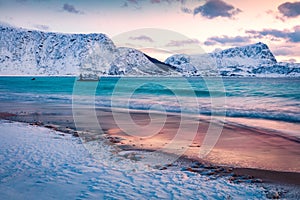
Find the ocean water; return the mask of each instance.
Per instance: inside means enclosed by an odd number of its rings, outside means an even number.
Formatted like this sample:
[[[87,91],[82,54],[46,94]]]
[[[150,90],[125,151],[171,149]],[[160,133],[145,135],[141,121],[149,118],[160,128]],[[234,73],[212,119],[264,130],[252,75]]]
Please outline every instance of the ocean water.
[[[35,80],[31,80],[32,77],[0,77],[0,101],[5,102],[18,102],[72,104],[72,97],[81,96],[82,103],[95,97],[95,107],[113,107],[143,110],[154,110],[189,114],[214,115],[225,115],[232,118],[253,119],[262,119],[285,122],[296,124],[300,123],[300,78],[202,78],[198,77],[188,78],[177,78],[173,77],[167,78],[154,77],[150,78],[140,78],[128,77],[124,78],[110,77],[102,77],[99,82],[77,81],[75,77],[35,77]]]

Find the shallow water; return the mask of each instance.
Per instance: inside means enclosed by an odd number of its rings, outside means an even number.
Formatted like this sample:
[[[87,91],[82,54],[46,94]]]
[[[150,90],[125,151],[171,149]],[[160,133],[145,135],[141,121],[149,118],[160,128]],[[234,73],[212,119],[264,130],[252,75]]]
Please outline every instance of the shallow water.
[[[243,123],[249,125],[256,125],[256,118],[262,125],[270,123],[261,123],[261,120],[270,120],[275,122],[269,126],[279,127],[283,130],[289,130],[297,135],[300,131],[299,127],[300,119],[300,78],[202,78],[198,77],[190,78],[161,78],[157,77],[151,78],[136,78],[130,77],[126,78],[108,77],[101,78],[99,82],[78,82],[75,77],[36,77],[35,81],[28,77],[0,77],[0,101],[5,102],[26,102],[37,103],[72,104],[72,98],[80,96],[80,103],[85,104],[89,104],[95,95],[95,107],[108,107],[127,108],[141,110],[154,110],[181,113],[190,114],[215,115],[227,115],[229,121]]]

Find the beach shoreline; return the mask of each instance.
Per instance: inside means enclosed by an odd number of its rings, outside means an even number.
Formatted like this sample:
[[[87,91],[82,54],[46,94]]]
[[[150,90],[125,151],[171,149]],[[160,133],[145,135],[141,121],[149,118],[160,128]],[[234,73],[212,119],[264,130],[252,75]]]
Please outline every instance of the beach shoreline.
[[[291,172],[281,172],[268,170],[254,169],[241,168],[215,165],[204,161],[199,163],[199,160],[194,160],[185,156],[181,156],[174,164],[170,164],[163,166],[153,166],[153,169],[160,170],[175,171],[181,171],[184,173],[193,173],[198,174],[201,176],[207,177],[207,180],[225,179],[231,184],[241,184],[245,186],[248,185],[254,185],[258,188],[261,188],[264,194],[267,199],[281,198],[292,199],[299,198],[300,194],[299,173]],[[30,127],[31,126],[46,128],[50,130],[54,130],[61,138],[65,137],[65,134],[70,135],[69,131],[61,129],[57,132],[57,127],[45,125],[39,122],[37,123],[30,123]],[[123,158],[129,159],[135,161],[137,161],[131,158],[127,155],[135,155],[130,153],[128,154],[126,150]],[[148,151],[144,149],[131,149],[136,152],[142,151],[143,152]],[[11,114],[7,114],[1,113],[1,117],[6,116],[12,116]],[[18,123],[17,121],[11,121],[13,123]],[[53,137],[57,137],[54,134]],[[128,148],[128,152],[131,152]],[[10,120],[5,120],[8,122]],[[232,194],[228,194],[229,196]]]
[[[296,168],[289,170],[278,170],[265,168],[254,163],[256,167],[244,165],[239,162],[234,163],[236,155],[232,155],[232,158],[227,159],[226,163],[220,158],[227,154],[232,154],[232,152],[225,151],[228,145],[225,141],[236,142],[235,136],[239,133],[239,142],[247,140],[253,136],[255,140],[267,139],[272,142],[267,144],[267,148],[275,144],[280,144],[275,149],[279,148],[283,141],[288,143],[290,148],[299,147],[299,143],[273,135],[260,133],[252,134],[253,130],[246,130],[248,129],[236,126],[234,132],[231,126],[225,125],[221,136],[212,152],[208,155],[206,159],[200,159],[197,155],[200,146],[204,136],[203,133],[209,123],[200,119],[201,123],[199,127],[201,134],[197,134],[184,155],[180,155],[180,158],[187,159],[190,163],[199,162],[204,164],[204,168],[209,166],[213,166],[217,169],[223,171],[229,171],[225,174],[233,173],[240,177],[247,175],[249,176],[244,180],[249,180],[253,182],[258,178],[263,182],[273,183],[283,185],[290,185],[300,186],[300,170]],[[180,117],[175,114],[168,114],[168,119],[166,125],[156,137],[142,138],[136,138],[125,133],[120,130],[113,120],[110,109],[106,108],[97,109],[97,116],[101,118],[100,124],[108,141],[119,148],[123,151],[138,150],[151,151],[160,149],[165,142],[168,142],[170,138],[174,137],[173,131],[177,128]],[[50,109],[51,105],[41,107],[36,105],[24,106],[26,105],[15,105],[15,110],[0,113],[0,119],[16,121],[28,123],[32,125],[43,126],[58,131],[76,136],[80,136],[80,131],[77,130],[73,120],[72,109],[67,106],[55,106]],[[149,120],[149,114],[145,111],[132,111],[131,115],[133,119],[136,119],[139,124],[146,124]],[[293,155],[288,151],[282,154],[284,156],[288,154],[294,156],[293,162],[297,167],[297,156],[300,156],[296,149]],[[91,137],[84,139],[91,140],[96,139]],[[248,151],[250,150],[245,148],[245,144],[240,145]],[[186,170],[194,171],[191,168]],[[244,136],[241,141],[241,135]],[[227,162],[231,159],[233,162]],[[270,150],[269,154],[273,152]]]
[[[166,169],[146,166],[143,162],[133,160],[125,156],[133,154],[121,152],[111,152],[112,145],[97,141],[86,142],[96,144],[102,149],[98,157],[93,156],[80,139],[67,134],[44,127],[5,120],[0,120],[1,137],[0,144],[1,175],[0,180],[1,189],[0,194],[1,199],[23,199],[29,196],[33,199],[39,198],[48,199],[58,198],[69,199],[85,198],[89,199],[118,198],[131,199],[133,195],[137,197],[151,196],[158,199],[162,197],[168,199],[172,197],[176,199],[186,198],[193,199],[237,199],[241,198],[260,199],[265,199],[276,196],[293,199],[299,197],[297,188],[288,187],[266,184],[253,184],[248,181],[238,183],[233,180],[228,180],[226,176],[204,174],[186,169],[180,169],[178,163],[185,164],[183,159],[177,161]],[[192,168],[197,171],[202,169],[199,163],[194,162]],[[216,168],[208,165],[205,170],[210,171]]]

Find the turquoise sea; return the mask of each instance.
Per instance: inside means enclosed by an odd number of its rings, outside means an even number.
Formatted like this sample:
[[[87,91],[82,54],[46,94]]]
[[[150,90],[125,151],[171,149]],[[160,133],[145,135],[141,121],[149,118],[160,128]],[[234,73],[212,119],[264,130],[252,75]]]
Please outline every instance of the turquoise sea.
[[[146,110],[151,109],[164,110],[168,112],[201,114],[204,115],[221,115],[225,113],[230,117],[268,119],[296,123],[300,123],[300,78],[201,78],[197,77],[191,78],[161,78],[157,77],[151,78],[136,78],[130,77],[126,78],[108,77],[101,78],[99,82],[78,82],[75,77],[35,77],[35,81],[30,77],[0,77],[0,101],[9,102],[29,102],[67,104],[72,104],[72,95],[85,95],[88,100],[95,95],[95,103],[96,107],[115,107]]]
[[[140,78],[111,78],[105,77],[101,78],[99,82],[80,82],[81,87],[76,88],[75,82],[78,84],[75,77],[35,77],[35,81],[30,77],[0,77],[0,101],[11,102],[19,101],[24,102],[36,102],[59,103],[72,104],[72,94],[78,94],[78,90],[83,88],[87,88],[86,92],[79,93],[86,95],[87,100],[95,95],[95,102],[96,106],[105,107],[110,107],[112,103],[114,107],[137,109],[155,109],[155,105],[159,105],[158,109],[164,109],[169,112],[188,112],[210,115],[213,108],[218,115],[218,111],[226,111],[226,115],[232,117],[258,118],[300,123],[300,78],[197,78]],[[218,105],[212,105],[211,99],[220,99]],[[97,88],[95,93],[91,92],[93,88]]]

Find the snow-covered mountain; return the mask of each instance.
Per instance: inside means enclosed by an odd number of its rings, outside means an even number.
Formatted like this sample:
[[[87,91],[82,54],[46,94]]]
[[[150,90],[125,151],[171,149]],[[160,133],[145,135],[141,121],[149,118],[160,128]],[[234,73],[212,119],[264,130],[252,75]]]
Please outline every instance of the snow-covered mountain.
[[[17,28],[0,26],[0,74],[41,75],[74,75],[79,73],[79,69],[83,66],[82,59],[88,57],[89,49],[93,45],[97,44],[103,49],[110,51],[114,51],[116,48],[111,40],[103,34],[70,34],[48,33],[38,31],[21,29]]]
[[[180,54],[171,56],[163,63],[135,49],[123,47],[116,47],[111,39],[104,34],[68,34],[45,32],[12,27],[5,25],[0,25],[0,75],[77,75],[81,74],[87,77],[91,75],[103,76],[116,75],[141,76],[147,75],[154,76],[171,76],[175,75],[184,76],[256,76],[300,76],[300,64],[278,63],[266,44],[261,43],[240,47],[231,48],[225,50],[204,55],[188,55]]]
[[[186,75],[219,76],[217,75],[226,76],[266,76],[270,77],[287,76],[300,76],[300,64],[290,63],[277,62],[275,57],[270,50],[266,44],[260,42],[255,44],[239,47],[232,48],[212,53],[205,55],[190,55],[180,54],[174,55],[166,59],[165,63],[171,65],[175,67],[177,71],[182,72]]]
[[[127,48],[123,47],[117,48],[112,41],[105,34],[73,34],[51,33],[32,30],[28,30],[0,25],[0,75],[77,75],[82,74],[87,77],[92,74],[101,75],[160,75],[165,76],[179,74],[171,68],[162,67],[153,63],[141,52],[135,49]]]
[[[113,61],[110,66],[109,73],[109,75],[134,75],[132,76],[138,75],[136,76],[145,75],[155,76],[166,75],[179,75],[179,73],[171,67],[168,66],[164,64],[165,65],[160,65],[156,63],[150,61],[150,57],[139,51],[135,49],[123,47],[118,47],[115,55],[115,59]]]

